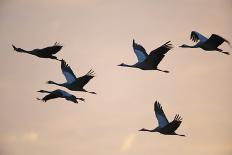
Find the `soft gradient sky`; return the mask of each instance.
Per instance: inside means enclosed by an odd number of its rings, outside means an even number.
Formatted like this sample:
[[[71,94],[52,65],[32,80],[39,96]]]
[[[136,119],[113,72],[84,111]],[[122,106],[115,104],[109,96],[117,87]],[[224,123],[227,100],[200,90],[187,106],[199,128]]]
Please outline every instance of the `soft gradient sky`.
[[[207,36],[213,33],[221,35],[232,42],[232,17],[232,0],[226,0],[125,0],[40,0],[36,1],[28,0],[0,0],[0,36],[1,48],[0,57],[1,65],[0,92],[1,96],[0,111],[0,155],[74,155],[78,154],[89,155],[148,155],[152,154],[165,155],[194,155],[198,154],[211,155],[232,155],[232,124],[231,120],[232,98],[232,71],[232,57],[216,52],[205,52],[200,49],[182,49],[177,47],[184,43],[193,44],[189,39],[191,30],[196,30]],[[13,51],[11,44],[27,49],[40,48],[52,45],[56,41],[61,42],[64,46],[61,52],[56,55],[60,58],[64,58],[78,76],[85,74],[91,67],[96,73],[96,77],[85,87],[89,90],[96,91],[97,95],[73,92],[77,96],[86,98],[86,103],[74,104],[61,99],[54,100],[44,103],[35,99],[44,95],[35,91],[42,89],[51,90],[59,88],[44,83],[50,79],[61,83],[65,80],[60,69],[60,63],[54,60],[42,59],[25,54],[20,54]],[[176,48],[170,51],[160,64],[160,68],[170,70],[170,74],[153,71],[143,71],[135,69],[118,67],[117,64],[124,62],[132,65],[136,59],[131,47],[133,38],[144,46],[148,52],[170,40]],[[182,124],[176,132],[187,135],[188,137],[166,136],[155,133],[137,132],[142,128],[153,128],[158,125],[154,115],[153,106],[155,100],[160,101],[170,121],[177,112],[184,118]],[[222,44],[223,49],[232,53],[232,49],[228,45]]]

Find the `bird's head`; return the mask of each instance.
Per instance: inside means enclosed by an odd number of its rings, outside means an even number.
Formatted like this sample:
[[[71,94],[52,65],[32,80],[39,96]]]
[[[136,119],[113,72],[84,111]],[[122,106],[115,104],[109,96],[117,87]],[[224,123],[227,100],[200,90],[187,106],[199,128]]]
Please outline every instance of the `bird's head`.
[[[147,131],[145,130],[147,129],[143,128],[138,131]]]
[[[40,90],[36,92],[44,93],[47,91],[44,90]]]
[[[46,84],[53,84],[56,83],[50,80],[46,82],[48,83]]]
[[[184,44],[178,47],[186,48],[184,47],[190,47],[188,45]]]
[[[122,63],[117,66],[126,66],[124,65],[126,64]]]
[[[18,52],[23,52],[24,50],[20,48],[15,47],[12,43],[12,45],[13,49]]]
[[[162,71],[165,73],[170,73],[170,71],[166,70]]]
[[[18,49],[12,44],[13,49],[16,51]]]

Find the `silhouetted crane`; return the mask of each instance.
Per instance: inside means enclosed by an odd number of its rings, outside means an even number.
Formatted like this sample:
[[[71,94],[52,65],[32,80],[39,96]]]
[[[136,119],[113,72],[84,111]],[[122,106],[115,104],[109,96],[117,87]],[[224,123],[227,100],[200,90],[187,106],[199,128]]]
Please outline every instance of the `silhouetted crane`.
[[[77,100],[86,101],[82,98],[77,98],[77,97],[73,95],[68,93],[68,92],[58,89],[57,90],[51,91],[41,90],[37,92],[46,93],[50,93],[41,99],[37,98],[39,100],[41,100],[45,102],[51,99],[60,98],[64,98],[69,101],[71,101],[75,103],[79,103],[78,102]]]
[[[149,55],[146,52],[146,51],[142,45],[135,43],[134,39],[133,42],[133,49],[137,57],[138,61],[136,64],[132,65],[128,65],[123,63],[117,66],[131,67],[136,68],[138,68],[144,70],[156,70],[161,71],[167,73],[169,73],[169,71],[163,70],[158,69],[157,67],[158,65],[164,57],[167,52],[174,47],[170,44],[169,45],[170,41],[167,42],[158,48],[152,51],[151,51]]]
[[[224,42],[228,43],[230,46],[230,42],[218,35],[214,34],[211,35],[209,39],[204,36],[201,34],[195,31],[192,31],[190,37],[190,38],[192,41],[197,42],[197,44],[192,46],[191,46],[184,44],[179,47],[186,48],[200,48],[206,51],[216,51],[229,55],[231,54],[229,52],[225,52],[221,49],[218,48],[218,46],[219,46]]]
[[[55,56],[53,55],[60,51],[63,46],[59,45],[60,44],[56,42],[53,46],[46,47],[41,49],[34,49],[30,51],[25,50],[21,48],[18,48],[13,45],[12,45],[15,51],[23,53],[27,53],[33,55],[34,55],[41,58],[46,58],[55,59],[61,61]]]
[[[168,121],[162,108],[160,104],[156,101],[154,105],[154,108],[155,114],[157,118],[159,126],[154,129],[151,130],[147,129],[144,128],[139,130],[140,131],[157,132],[158,132],[165,135],[173,135],[184,136],[186,135],[182,135],[175,133],[175,132],[180,125],[182,121],[182,119],[178,114],[175,116],[173,121],[171,122]]]
[[[86,90],[83,88],[94,76],[94,71],[91,70],[85,75],[77,78],[68,64],[62,59],[61,62],[61,68],[62,72],[65,77],[67,82],[61,84],[51,81],[46,82],[49,84],[54,84],[60,86],[65,87],[70,90],[75,91],[82,91],[94,94],[97,94],[94,92],[90,92]]]

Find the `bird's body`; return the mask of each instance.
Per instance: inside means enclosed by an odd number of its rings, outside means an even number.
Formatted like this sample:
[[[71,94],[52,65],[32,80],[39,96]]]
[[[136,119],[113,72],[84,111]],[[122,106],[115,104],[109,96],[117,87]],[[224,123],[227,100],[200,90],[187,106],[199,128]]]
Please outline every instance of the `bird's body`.
[[[84,87],[94,76],[94,72],[91,70],[86,74],[83,76],[77,78],[68,64],[63,60],[61,60],[61,68],[62,72],[64,75],[66,79],[66,82],[61,84],[51,81],[46,82],[49,84],[54,84],[60,86],[65,87],[70,90],[75,91],[79,91],[88,92],[93,94],[97,94],[94,92],[90,92],[84,89]]]
[[[33,55],[34,55],[41,58],[47,58],[59,60],[56,56],[53,55],[60,51],[63,46],[59,45],[57,42],[52,46],[47,47],[40,49],[34,49],[30,51],[22,49],[23,48],[18,48],[13,45],[12,45],[15,51],[23,53],[27,53]]]
[[[157,118],[159,126],[154,129],[151,130],[143,128],[144,129],[138,130],[140,131],[157,132],[158,132],[165,135],[171,135],[186,136],[184,135],[183,135],[175,133],[175,132],[180,125],[182,121],[182,118],[178,115],[177,114],[172,122],[170,122],[168,121],[162,108],[160,104],[156,101],[154,105],[154,108],[155,114]]]
[[[128,65],[123,63],[118,66],[120,66],[136,68],[138,68],[142,70],[156,70],[168,73],[170,71],[161,70],[157,68],[158,64],[161,62],[165,55],[172,47],[172,46],[169,41],[163,45],[156,49],[152,51],[151,51],[149,55],[146,52],[146,51],[143,46],[142,46],[138,44],[133,40],[133,48],[138,60],[138,62],[133,65]]]
[[[45,102],[52,99],[59,98],[64,98],[69,101],[71,101],[75,103],[78,103],[77,99],[78,100],[84,101],[84,99],[82,98],[78,98],[75,96],[65,91],[59,89],[52,91],[41,90],[37,92],[46,93],[50,93],[41,99],[37,98],[39,100],[41,100]]]
[[[221,49],[217,48],[224,42],[225,42],[229,44],[230,46],[230,42],[222,37],[218,35],[214,34],[211,35],[210,38],[207,38],[201,34],[195,31],[192,31],[190,37],[191,40],[195,42],[197,42],[198,43],[192,46],[184,44],[179,47],[186,48],[200,48],[206,51],[216,51],[229,55],[231,54],[229,52],[225,52]]]

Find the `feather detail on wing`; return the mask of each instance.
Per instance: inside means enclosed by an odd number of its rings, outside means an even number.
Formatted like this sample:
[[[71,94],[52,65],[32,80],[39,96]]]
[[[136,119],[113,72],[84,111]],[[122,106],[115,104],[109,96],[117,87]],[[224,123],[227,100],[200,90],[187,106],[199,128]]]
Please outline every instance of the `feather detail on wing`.
[[[146,51],[142,45],[135,43],[134,39],[133,41],[133,47],[134,53],[135,53],[138,60],[138,62],[142,62],[147,58],[148,54],[147,55]]]
[[[205,42],[205,46],[209,45],[214,46],[217,48],[219,46],[224,42],[228,43],[229,46],[231,46],[229,41],[218,35],[214,34],[212,34],[209,39]]]
[[[167,42],[161,46],[154,50],[150,52],[150,53],[147,59],[148,63],[155,65],[153,66],[158,66],[158,65],[162,60],[167,52],[173,48],[173,45],[169,43],[171,42],[169,41]]]
[[[46,47],[42,49],[39,50],[42,52],[48,53],[52,55],[55,54],[61,50],[63,46],[56,42],[55,42],[53,46]]]
[[[59,89],[55,91],[60,91],[58,92],[62,94],[62,97],[65,97],[63,98],[68,97],[72,96],[72,95],[65,91]]]
[[[178,113],[177,116],[176,114],[174,120],[164,127],[163,129],[165,132],[169,132],[170,133],[175,132],[182,122],[182,119]]]
[[[62,59],[61,62],[61,68],[62,72],[64,75],[68,83],[71,83],[75,81],[76,79],[76,77],[69,65]]]
[[[162,128],[168,124],[169,124],[169,123],[162,108],[162,107],[159,102],[156,101],[154,105],[154,109],[156,117],[157,117],[158,123],[160,128]]]
[[[84,87],[94,76],[94,71],[91,69],[87,74],[83,76],[76,79],[77,83],[80,88]]]
[[[201,34],[195,31],[192,31],[190,37],[191,40],[195,42],[200,41],[202,43],[206,42],[208,39],[209,38],[207,38]]]
[[[56,90],[54,91],[42,98],[43,101],[46,102],[48,100],[57,98],[62,97],[62,93]]]

